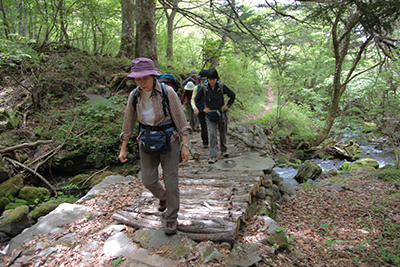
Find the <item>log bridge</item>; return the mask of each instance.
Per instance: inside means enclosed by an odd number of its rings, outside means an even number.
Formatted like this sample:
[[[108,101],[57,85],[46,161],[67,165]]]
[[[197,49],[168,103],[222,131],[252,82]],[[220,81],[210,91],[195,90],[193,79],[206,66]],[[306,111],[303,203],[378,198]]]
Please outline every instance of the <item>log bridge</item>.
[[[269,170],[233,169],[228,170],[207,164],[208,150],[201,147],[200,133],[195,133],[190,144],[191,162],[182,165],[179,171],[180,207],[178,218],[178,234],[186,236],[198,242],[209,240],[215,242],[233,242],[237,237],[240,226],[249,219],[249,207],[253,202],[260,188],[264,183],[266,174],[272,172],[273,164]],[[142,194],[141,200],[132,208],[125,211],[119,211],[113,215],[114,220],[136,228],[161,229],[164,223],[163,214],[157,210],[158,202],[149,191],[145,190]],[[240,157],[249,153],[249,146],[228,135],[229,159],[237,162],[244,161]],[[224,162],[223,158],[218,163]]]
[[[249,217],[249,206],[253,201],[260,188],[263,184],[265,175],[263,171],[241,170],[219,170],[206,165],[199,168],[187,167],[183,167],[179,173],[180,195],[180,210],[178,216],[178,234],[187,236],[193,240],[200,242],[206,240],[217,242],[232,242],[236,239],[240,227]],[[162,213],[157,210],[157,202],[153,197],[150,192],[146,190],[142,194],[142,202],[146,202],[146,200],[153,199],[151,205],[143,205],[139,204],[130,210],[116,212],[113,217],[115,220],[136,228],[161,229],[164,222]]]

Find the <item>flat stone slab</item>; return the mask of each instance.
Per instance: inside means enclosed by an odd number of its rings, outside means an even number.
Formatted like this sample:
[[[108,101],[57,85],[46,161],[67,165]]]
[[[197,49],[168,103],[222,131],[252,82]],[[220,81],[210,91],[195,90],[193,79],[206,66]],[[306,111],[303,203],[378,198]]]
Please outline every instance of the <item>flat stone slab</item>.
[[[219,159],[215,164],[208,164],[213,168],[221,170],[253,170],[255,171],[272,170],[276,164],[275,161],[270,158],[263,157],[254,152],[250,154],[238,157],[229,158],[223,159]]]

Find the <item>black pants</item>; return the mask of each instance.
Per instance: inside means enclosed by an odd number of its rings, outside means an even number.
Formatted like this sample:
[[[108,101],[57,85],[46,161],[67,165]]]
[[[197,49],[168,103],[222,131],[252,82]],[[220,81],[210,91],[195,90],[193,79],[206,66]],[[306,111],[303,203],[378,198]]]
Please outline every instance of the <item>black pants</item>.
[[[198,116],[201,128],[201,138],[204,146],[205,145],[209,145],[208,130],[205,118],[206,114],[205,112],[199,112]]]

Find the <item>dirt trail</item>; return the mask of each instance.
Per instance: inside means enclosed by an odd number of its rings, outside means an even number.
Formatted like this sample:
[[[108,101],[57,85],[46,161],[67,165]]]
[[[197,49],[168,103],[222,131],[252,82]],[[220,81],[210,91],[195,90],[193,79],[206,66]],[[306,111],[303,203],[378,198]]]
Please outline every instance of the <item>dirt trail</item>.
[[[275,99],[273,91],[271,86],[270,85],[266,85],[266,92],[268,100],[266,100],[266,105],[264,109],[261,113],[251,116],[247,118],[244,118],[240,120],[236,121],[232,121],[233,123],[246,122],[253,120],[264,115],[269,111],[270,111],[273,105],[274,105]]]

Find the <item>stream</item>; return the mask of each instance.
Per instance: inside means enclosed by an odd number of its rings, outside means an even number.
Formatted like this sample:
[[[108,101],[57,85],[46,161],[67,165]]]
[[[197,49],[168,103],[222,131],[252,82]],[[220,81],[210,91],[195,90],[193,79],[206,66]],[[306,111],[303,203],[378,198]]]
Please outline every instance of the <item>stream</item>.
[[[377,143],[360,142],[359,150],[363,152],[359,152],[360,159],[363,158],[371,158],[376,160],[381,168],[388,164],[396,164],[396,156],[394,152],[387,150],[376,149]],[[291,167],[275,167],[274,169],[283,179],[287,183],[291,183],[294,187],[298,187],[299,183],[292,178],[298,173],[298,169]],[[321,167],[323,171],[327,171],[334,168],[338,168],[345,162],[348,160],[332,159],[334,160],[324,159],[312,159],[311,161]],[[352,164],[352,162],[349,163]]]

